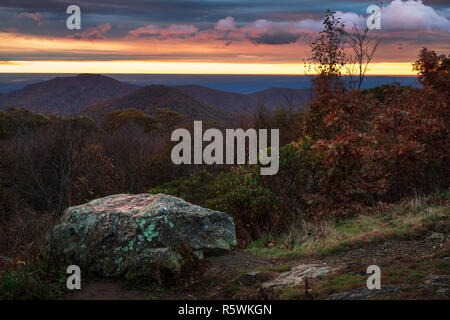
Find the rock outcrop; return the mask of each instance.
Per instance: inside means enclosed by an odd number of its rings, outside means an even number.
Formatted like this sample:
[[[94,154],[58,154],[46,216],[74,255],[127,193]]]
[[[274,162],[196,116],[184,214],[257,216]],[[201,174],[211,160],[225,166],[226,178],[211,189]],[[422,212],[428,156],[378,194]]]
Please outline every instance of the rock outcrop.
[[[361,287],[357,289],[350,291],[345,292],[335,293],[331,295],[326,299],[331,300],[368,300],[376,298],[381,296],[394,297],[402,293],[401,285],[384,285],[379,289],[369,289],[366,287]]]
[[[450,295],[450,275],[438,275],[430,274],[426,279],[426,281],[419,287],[424,288],[429,288],[436,291],[437,294],[444,297],[449,297]]]
[[[351,291],[335,293],[329,296],[327,299],[332,300],[364,300],[388,298],[397,298],[405,292],[413,292],[418,290],[427,289],[432,292],[434,291],[438,298],[448,298],[450,291],[450,275],[436,275],[430,274],[425,280],[425,282],[413,285],[409,284],[399,284],[381,285],[381,289],[373,289],[371,290],[366,287],[361,287]]]
[[[204,208],[191,204],[179,198],[162,194],[140,194],[136,195],[118,194],[94,200],[85,204],[68,208],[63,215],[62,222],[54,228],[48,239],[48,248],[52,253],[66,258],[83,268],[100,276],[110,277],[123,276],[130,278],[151,276],[162,270],[177,272],[185,262],[187,253],[196,255],[202,259],[204,253],[208,255],[220,254],[231,249],[237,244],[233,219],[225,213]]]
[[[296,287],[304,284],[305,278],[310,279],[322,278],[329,273],[338,270],[325,266],[320,266],[316,264],[301,264],[294,267],[289,271],[282,274],[275,279],[271,281],[263,283],[261,287],[264,289],[277,288],[275,287],[283,288],[292,287]]]

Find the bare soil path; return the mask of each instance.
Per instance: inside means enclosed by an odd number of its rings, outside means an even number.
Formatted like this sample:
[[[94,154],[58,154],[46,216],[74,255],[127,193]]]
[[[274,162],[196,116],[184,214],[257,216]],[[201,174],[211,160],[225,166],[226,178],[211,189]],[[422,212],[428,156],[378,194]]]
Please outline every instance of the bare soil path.
[[[235,250],[223,256],[209,257],[205,259],[193,276],[167,288],[150,292],[148,288],[143,291],[125,286],[123,283],[111,280],[97,279],[86,280],[81,290],[67,296],[66,299],[101,300],[172,299],[232,299],[241,298],[258,299],[263,298],[259,288],[261,283],[274,278],[282,272],[289,270],[290,266],[316,263],[325,264],[331,267],[341,267],[342,273],[350,275],[358,274],[365,275],[367,266],[375,264],[386,270],[405,270],[417,273],[427,261],[439,255],[441,263],[447,261],[447,265],[450,258],[445,256],[450,250],[450,240],[444,240],[424,238],[415,240],[389,240],[382,242],[366,244],[362,247],[351,248],[322,257],[310,257],[296,260],[272,259],[256,256],[244,250]],[[420,295],[413,295],[408,298],[420,297]],[[450,275],[450,269],[445,273]],[[426,268],[420,272],[427,272]]]

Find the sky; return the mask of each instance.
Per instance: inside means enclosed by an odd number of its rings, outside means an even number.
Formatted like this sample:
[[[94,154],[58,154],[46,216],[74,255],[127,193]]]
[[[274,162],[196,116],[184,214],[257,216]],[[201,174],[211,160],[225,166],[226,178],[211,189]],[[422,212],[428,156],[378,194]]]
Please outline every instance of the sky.
[[[374,4],[381,6],[381,29],[369,31],[370,38],[381,40],[369,73],[375,75],[412,75],[411,63],[416,57],[421,47],[427,47],[441,53],[450,54],[450,8],[448,0],[419,1],[406,1],[398,0],[378,2],[359,0],[334,1],[268,0],[143,0],[88,0],[84,1],[64,0],[39,1],[33,0],[0,0],[0,73],[107,73],[204,74],[305,74],[303,64],[310,54],[309,42],[317,36],[322,27],[322,19],[327,9],[332,9],[348,28],[354,25],[364,29],[368,15],[366,11],[369,5]],[[81,8],[81,30],[69,30],[66,25],[67,7],[74,4]]]

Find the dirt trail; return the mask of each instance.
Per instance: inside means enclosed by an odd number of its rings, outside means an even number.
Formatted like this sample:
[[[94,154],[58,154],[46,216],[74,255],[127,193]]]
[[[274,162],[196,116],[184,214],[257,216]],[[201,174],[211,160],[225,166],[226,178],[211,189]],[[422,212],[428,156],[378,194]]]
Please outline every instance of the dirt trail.
[[[121,283],[102,279],[88,280],[80,291],[70,294],[66,299],[75,299],[100,300],[104,299],[119,300],[130,300],[154,298],[169,299],[226,299],[233,298],[224,284],[232,279],[249,272],[263,268],[268,269],[288,265],[308,264],[313,263],[326,264],[331,267],[343,267],[343,272],[350,274],[355,273],[363,273],[369,265],[376,264],[383,268],[426,260],[444,248],[449,246],[449,241],[443,242],[438,240],[423,239],[419,240],[389,240],[384,242],[367,244],[363,247],[351,248],[345,251],[334,253],[320,259],[315,257],[295,260],[271,259],[256,256],[244,250],[235,250],[223,256],[206,258],[203,264],[195,274],[196,281],[179,286],[165,289],[157,296],[142,291],[125,288]],[[276,277],[278,273],[274,273],[272,277]],[[253,295],[248,298],[258,298]],[[260,279],[256,281],[264,281]]]
[[[272,262],[268,259],[256,256],[244,250],[235,250],[225,255],[206,258],[204,262],[197,274],[206,279],[211,277],[226,278],[231,274],[239,270],[250,270],[262,266],[267,266],[279,264],[281,262]],[[82,285],[82,289],[66,296],[65,299],[74,300],[140,300],[149,298],[149,294],[143,291],[130,289],[126,287],[121,283],[117,281],[104,279],[89,279]],[[204,290],[213,290],[206,281],[200,288],[195,286],[187,290],[177,290],[180,288],[171,288],[166,291],[161,298],[166,299],[196,299],[204,295]]]
[[[65,299],[72,300],[141,300],[146,298],[144,292],[136,290],[131,290],[126,288],[121,284],[112,280],[98,279],[94,279],[92,280],[88,280],[85,284],[83,283],[81,290],[73,292],[74,293],[68,295]]]

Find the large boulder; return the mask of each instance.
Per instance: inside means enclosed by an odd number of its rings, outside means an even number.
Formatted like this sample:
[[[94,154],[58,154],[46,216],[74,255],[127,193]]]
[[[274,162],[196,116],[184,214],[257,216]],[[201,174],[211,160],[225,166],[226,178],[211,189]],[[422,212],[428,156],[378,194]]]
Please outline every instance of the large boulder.
[[[179,198],[162,194],[118,194],[94,200],[82,205],[71,207],[65,211],[60,224],[54,227],[48,238],[48,249],[59,257],[64,257],[88,271],[105,277],[125,276],[129,278],[151,276],[162,270],[177,272],[185,262],[188,252],[190,256],[194,254],[201,258],[205,254],[210,255],[223,253],[233,248],[236,244],[235,226],[232,218],[225,213],[204,208],[191,204]]]

